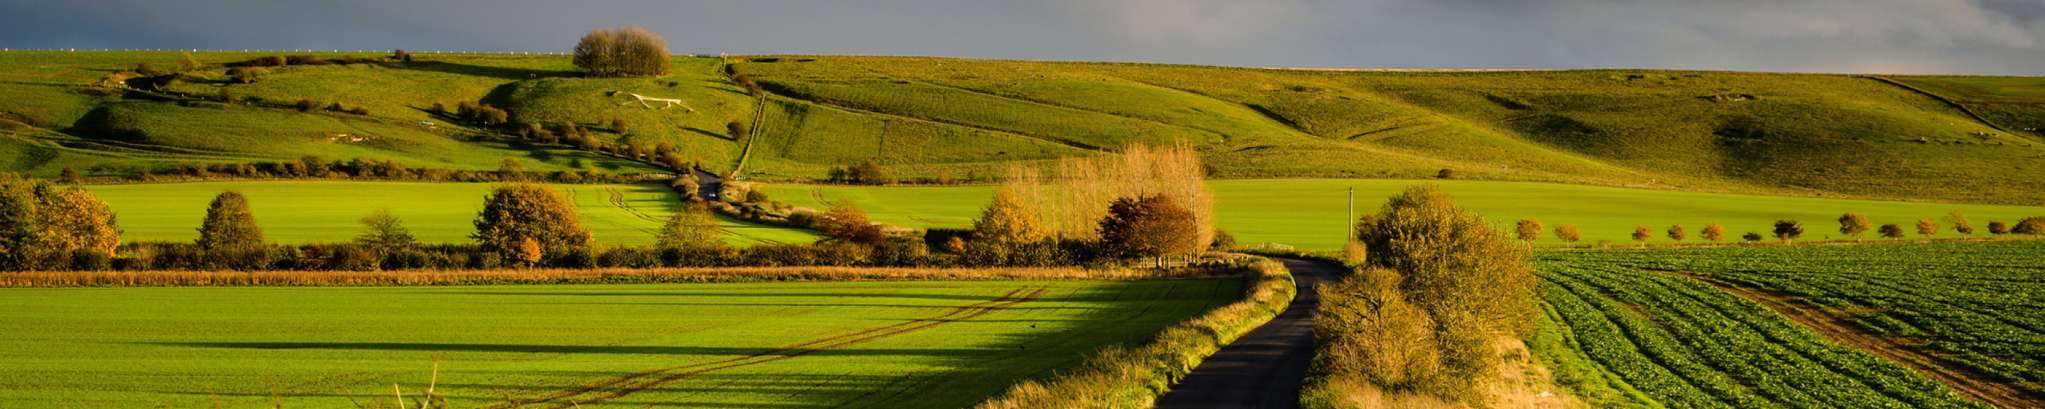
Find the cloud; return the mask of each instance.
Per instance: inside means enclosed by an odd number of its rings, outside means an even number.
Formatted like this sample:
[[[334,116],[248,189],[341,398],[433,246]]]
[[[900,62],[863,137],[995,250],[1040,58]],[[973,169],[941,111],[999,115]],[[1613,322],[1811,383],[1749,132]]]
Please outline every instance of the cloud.
[[[44,1],[0,0],[0,47],[417,49],[436,50],[561,51],[587,30],[624,24],[642,25],[665,34],[678,52],[701,52],[943,55],[991,58],[1134,61],[1251,66],[1546,68],[1645,67],[1785,71],[2045,74],[2045,3],[2037,0],[1225,0],[1054,0],[1034,2],[928,0],[869,0],[854,2],[783,0],[720,1],[618,0],[586,4],[537,0],[356,0],[344,3],[243,0],[193,0],[171,3],[149,0]]]

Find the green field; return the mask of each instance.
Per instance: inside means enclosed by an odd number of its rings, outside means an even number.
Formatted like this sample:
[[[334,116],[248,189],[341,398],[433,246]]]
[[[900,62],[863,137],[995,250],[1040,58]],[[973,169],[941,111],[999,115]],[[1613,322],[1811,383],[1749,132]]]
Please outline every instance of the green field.
[[[1241,298],[1241,278],[1126,281],[960,281],[768,283],[748,284],[285,288],[270,287],[182,288],[6,289],[0,306],[0,407],[269,407],[274,393],[290,408],[351,408],[390,396],[395,382],[413,397],[427,386],[434,362],[439,362],[438,388],[457,407],[479,407],[569,393],[537,407],[568,406],[571,399],[586,408],[695,407],[822,407],[955,408],[968,406],[1026,377],[1041,377],[1075,364],[1101,346],[1141,342],[1164,327]],[[579,388],[622,378],[626,381],[576,394]]]
[[[1187,142],[1199,148],[1217,177],[1421,178],[1447,168],[1466,178],[1760,193],[1817,193],[1860,197],[2038,204],[2045,146],[2036,118],[2045,106],[2045,79],[2028,77],[1895,77],[1896,83],[1850,75],[1624,70],[1509,72],[1385,72],[1282,70],[1164,65],[838,56],[677,57],[673,74],[658,78],[580,78],[565,56],[419,54],[419,61],[277,67],[255,84],[228,84],[225,65],[265,53],[195,52],[205,65],[169,89],[207,97],[223,90],[280,104],[307,99],[369,109],[367,116],[125,96],[89,85],[110,72],[146,63],[174,67],[180,54],[168,52],[0,52],[0,146],[0,169],[52,176],[64,167],[294,159],[301,155],[394,159],[414,168],[492,169],[505,156],[524,160],[528,169],[557,170],[581,164],[619,170],[645,170],[644,165],[561,149],[464,141],[479,130],[429,116],[431,105],[481,101],[509,109],[513,121],[556,126],[569,121],[607,141],[670,142],[714,172],[730,170],[751,143],[750,171],[763,179],[819,179],[830,167],[874,159],[902,178],[985,179],[1009,163],[1112,152],[1130,143]],[[756,101],[724,77],[726,70],[756,78],[771,95]],[[693,110],[643,108],[625,93],[684,100]],[[753,138],[734,138],[723,124],[759,118]],[[326,57],[375,57],[370,54],[318,53]]]
[[[1688,272],[1732,285],[1780,294],[1825,310],[1842,312],[1856,328],[1886,337],[1908,340],[1928,353],[2034,396],[2045,395],[2045,309],[2040,294],[2045,294],[2045,241],[1988,243],[1887,245],[1796,248],[1750,248],[1643,252],[1582,253],[1555,257],[1573,265],[1600,265],[1616,271],[1669,270]]]
[[[1873,355],[1839,346],[1751,300],[1738,297],[1684,273],[1789,297],[1799,304],[1849,318],[1853,329],[1893,339],[1963,368],[1945,370],[1973,374],[1975,380],[2010,385],[2022,393],[2038,394],[2045,321],[2037,296],[2045,287],[2045,242],[1831,246],[1541,253],[1537,258],[1548,312],[1533,345],[1562,382],[1575,388],[1578,396],[1602,407],[1756,407],[1761,406],[1972,407],[1929,378]]]
[[[1816,407],[1830,405],[1849,407],[1969,407],[1968,403],[1937,383],[1877,357],[1834,344],[1758,304],[1721,291],[1699,281],[1623,266],[1553,255],[1542,263],[1540,289],[1548,311],[1534,345],[1563,383],[1577,389],[1577,395],[1602,407]]]
[[[213,196],[231,188],[247,195],[257,220],[270,241],[282,243],[335,242],[351,240],[363,229],[358,220],[379,207],[390,208],[421,242],[433,243],[468,243],[474,230],[473,221],[493,185],[480,183],[347,182],[337,181],[259,181],[251,182],[226,182],[96,185],[87,187],[111,206],[127,241],[189,241],[197,238],[197,228]],[[652,243],[663,222],[683,205],[678,195],[661,184],[566,184],[553,186],[571,198],[580,211],[584,226],[591,230],[601,245],[642,245]],[[724,222],[731,243],[810,243],[816,237],[806,231],[753,224],[726,218]]]
[[[1636,225],[1646,225],[1658,235],[1651,243],[1670,243],[1659,234],[1672,223],[1687,226],[1695,243],[1697,231],[1710,222],[1726,225],[1729,241],[1748,231],[1768,235],[1774,220],[1786,218],[1803,220],[1806,240],[1840,239],[1834,220],[1844,212],[1864,213],[1878,224],[1895,223],[1912,227],[1919,218],[1941,218],[1954,209],[1965,210],[1983,237],[1987,220],[2015,221],[2023,217],[2045,215],[2045,207],[1965,205],[1686,192],[1518,182],[1388,180],[1274,179],[1270,180],[1210,180],[1215,195],[1218,228],[1235,235],[1242,244],[1277,243],[1322,250],[1340,248],[1347,226],[1347,189],[1355,187],[1357,215],[1374,213],[1385,198],[1418,183],[1437,183],[1463,206],[1485,215],[1491,223],[1506,227],[1521,218],[1536,217],[1550,227],[1542,243],[1561,244],[1552,236],[1553,225],[1577,224],[1585,242],[1631,243],[1630,235]],[[799,206],[823,209],[836,200],[851,200],[877,221],[913,227],[968,227],[992,197],[993,186],[922,186],[876,187],[820,185],[768,185],[765,189],[772,198]],[[1953,237],[1959,235],[1948,230],[1936,237]]]

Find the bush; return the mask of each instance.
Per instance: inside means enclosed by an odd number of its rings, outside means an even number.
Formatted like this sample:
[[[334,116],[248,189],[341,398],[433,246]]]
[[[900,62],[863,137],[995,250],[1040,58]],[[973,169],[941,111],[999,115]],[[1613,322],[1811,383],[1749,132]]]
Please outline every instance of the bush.
[[[1517,238],[1522,241],[1527,242],[1537,241],[1544,229],[1542,222],[1537,219],[1530,218],[1517,221],[1516,228]]]
[[[245,250],[260,247],[265,238],[256,223],[245,196],[234,190],[227,190],[217,195],[210,205],[199,230],[200,234],[197,244],[207,251]]]
[[[1138,198],[1119,198],[1110,205],[1109,214],[1099,222],[1099,235],[1103,252],[1111,258],[1158,258],[1161,264],[1163,257],[1189,255],[1199,252],[1197,218],[1175,199],[1161,195],[1151,195]]]
[[[1673,241],[1680,242],[1685,240],[1688,238],[1688,234],[1685,228],[1680,225],[1672,225],[1666,232],[1667,237]]]
[[[1805,232],[1800,222],[1801,221],[1785,219],[1775,221],[1773,232],[1778,240],[1787,243],[1792,242],[1800,237]]]
[[[1470,392],[1476,379],[1488,377],[1500,360],[1488,345],[1499,337],[1525,337],[1531,333],[1537,310],[1534,291],[1535,279],[1524,248],[1490,225],[1480,216],[1455,206],[1450,198],[1433,185],[1417,186],[1391,198],[1378,214],[1364,217],[1358,226],[1357,239],[1369,249],[1367,263],[1379,272],[1365,280],[1380,281],[1349,287],[1362,292],[1349,294],[1385,303],[1397,302],[1384,290],[1396,286],[1398,296],[1431,319],[1432,340],[1417,340],[1429,349],[1408,349],[1397,352],[1399,361],[1419,362],[1428,370],[1418,373],[1400,371],[1356,374],[1361,378],[1394,383],[1380,384],[1386,388],[1423,391],[1443,396],[1456,396]],[[1383,351],[1354,350],[1347,353],[1367,355]],[[1330,332],[1330,337],[1355,335]],[[1397,311],[1408,319],[1412,312]],[[1338,313],[1324,311],[1324,317]]]
[[[1920,236],[1928,236],[1935,235],[1939,229],[1939,226],[1936,220],[1927,218],[1919,221],[1917,225],[1917,231]]]
[[[1748,232],[1743,235],[1742,238],[1745,242],[1750,243],[1758,243],[1764,239],[1763,235],[1757,232]]]
[[[1994,235],[2002,235],[2010,233],[2010,225],[2004,221],[1998,220],[1991,220],[1987,225],[1990,233]]]
[[[1881,236],[1892,240],[1904,237],[1905,233],[1904,229],[1900,226],[1896,224],[1885,224],[1879,227],[1878,231]]]
[[[1645,226],[1637,226],[1631,234],[1631,238],[1635,241],[1640,243],[1644,247],[1646,243],[1652,239],[1653,235],[1651,230]]]
[[[2023,219],[2018,222],[2012,227],[2010,231],[2015,234],[2038,235],[2045,235],[2045,216],[2036,216]]]
[[[1714,243],[1722,241],[1725,237],[1725,227],[1717,223],[1713,223],[1706,226],[1701,232],[1702,237],[1706,240]]]
[[[499,187],[485,199],[485,205],[474,222],[477,230],[473,237],[485,251],[497,254],[503,261],[531,265],[550,259],[563,266],[576,264],[572,257],[588,258],[588,251],[594,240],[590,233],[582,227],[577,210],[556,192],[541,184],[513,183]],[[532,250],[534,246],[539,247],[536,255]]]
[[[1566,243],[1574,243],[1581,240],[1580,231],[1576,225],[1572,224],[1567,224],[1556,227],[1555,231],[1557,238]]]
[[[880,227],[874,223],[850,201],[839,201],[826,213],[817,217],[813,224],[814,229],[826,236],[839,241],[867,244],[879,243],[885,237]]]

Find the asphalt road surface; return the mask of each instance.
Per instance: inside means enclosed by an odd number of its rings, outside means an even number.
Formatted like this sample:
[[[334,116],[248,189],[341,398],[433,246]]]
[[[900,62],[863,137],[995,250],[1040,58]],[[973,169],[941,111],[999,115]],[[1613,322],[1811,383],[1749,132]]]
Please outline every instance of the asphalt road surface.
[[[1275,409],[1299,407],[1300,391],[1315,348],[1313,317],[1319,305],[1319,296],[1314,290],[1314,284],[1338,279],[1345,272],[1341,266],[1319,261],[1279,258],[1294,275],[1298,290],[1296,297],[1285,311],[1270,321],[1237,339],[1204,361],[1157,402],[1156,409]]]

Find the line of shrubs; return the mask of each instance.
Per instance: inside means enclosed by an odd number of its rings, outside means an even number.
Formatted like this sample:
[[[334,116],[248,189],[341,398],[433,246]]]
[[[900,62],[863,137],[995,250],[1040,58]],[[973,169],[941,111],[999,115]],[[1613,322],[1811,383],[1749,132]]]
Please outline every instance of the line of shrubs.
[[[617,246],[598,248],[569,248],[538,263],[521,265],[477,244],[423,244],[394,249],[359,243],[270,244],[209,249],[201,244],[185,242],[135,242],[121,244],[113,254],[96,250],[80,250],[44,257],[22,266],[22,270],[125,271],[173,270],[310,271],[437,270],[490,269],[528,267],[567,268],[613,268],[779,266],[906,267],[1052,267],[1103,263],[1095,246],[1086,242],[1041,242],[1013,251],[971,250],[959,253],[934,252],[921,241],[895,239],[873,244],[838,242],[806,244],[763,244],[745,248],[715,247],[686,248],[650,246]]]
[[[144,181],[235,178],[294,179],[364,179],[449,182],[535,181],[553,183],[626,183],[665,179],[671,176],[663,174],[607,173],[592,170],[526,171],[516,166],[506,166],[494,171],[421,168],[410,168],[395,160],[380,160],[360,157],[344,161],[331,161],[315,156],[307,156],[294,161],[158,165],[145,167],[140,166],[98,165],[88,169],[97,174],[117,174],[133,180]]]

